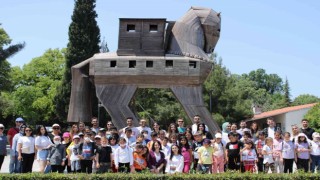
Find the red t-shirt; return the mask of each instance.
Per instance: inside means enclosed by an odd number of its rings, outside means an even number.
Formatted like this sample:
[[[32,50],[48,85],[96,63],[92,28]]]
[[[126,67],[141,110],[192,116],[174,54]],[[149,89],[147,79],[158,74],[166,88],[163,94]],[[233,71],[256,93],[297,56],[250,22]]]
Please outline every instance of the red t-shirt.
[[[7,134],[7,136],[10,136],[9,140],[10,148],[12,147],[12,142],[13,138],[15,135],[15,134],[19,133],[19,128],[13,127],[11,128],[10,128]]]

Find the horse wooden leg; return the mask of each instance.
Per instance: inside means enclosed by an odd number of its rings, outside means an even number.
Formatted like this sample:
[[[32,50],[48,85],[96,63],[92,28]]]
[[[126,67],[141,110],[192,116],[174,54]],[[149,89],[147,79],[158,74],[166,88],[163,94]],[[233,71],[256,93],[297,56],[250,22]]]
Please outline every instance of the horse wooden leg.
[[[181,104],[186,112],[189,118],[192,120],[195,115],[199,115],[203,123],[205,123],[208,127],[212,135],[214,135],[216,130],[220,130],[220,128],[216,121],[215,122],[204,104],[203,100],[202,91],[202,87],[201,85],[199,86],[191,86],[187,87],[183,86],[171,86],[170,88],[173,93]]]

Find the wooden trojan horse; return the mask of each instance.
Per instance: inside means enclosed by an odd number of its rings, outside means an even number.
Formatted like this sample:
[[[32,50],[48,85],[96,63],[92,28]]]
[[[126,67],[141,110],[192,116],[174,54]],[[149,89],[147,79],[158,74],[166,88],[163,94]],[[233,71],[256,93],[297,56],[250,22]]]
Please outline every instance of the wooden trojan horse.
[[[91,92],[94,85],[96,90],[96,95],[111,117],[116,127],[121,128],[126,126],[126,117],[134,117],[134,125],[138,126],[138,122],[128,105],[138,88],[170,88],[183,107],[190,119],[195,115],[200,115],[201,119],[209,128],[212,133],[219,128],[218,124],[213,120],[203,101],[202,90],[202,85],[211,71],[214,64],[209,59],[207,53],[212,53],[220,36],[220,26],[221,20],[220,15],[211,9],[198,7],[191,7],[189,11],[179,20],[175,22],[167,22],[166,19],[140,19],[126,18],[120,19],[119,40],[118,49],[116,53],[100,53],[72,67],[72,88],[68,116],[68,122],[90,121],[91,117]]]

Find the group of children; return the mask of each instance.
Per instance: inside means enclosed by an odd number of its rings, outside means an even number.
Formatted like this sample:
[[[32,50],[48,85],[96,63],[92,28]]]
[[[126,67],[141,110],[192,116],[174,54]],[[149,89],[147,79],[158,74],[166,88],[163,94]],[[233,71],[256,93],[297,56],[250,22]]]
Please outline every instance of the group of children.
[[[227,141],[223,138],[224,134],[220,132],[216,133],[213,139],[209,139],[202,131],[198,131],[193,134],[188,129],[183,133],[177,134],[173,133],[167,136],[163,135],[154,131],[149,136],[147,131],[132,137],[132,128],[126,128],[121,136],[115,132],[108,136],[98,134],[94,136],[89,132],[85,133],[76,134],[72,136],[67,132],[62,135],[63,139],[59,136],[53,136],[53,145],[48,149],[47,162],[52,172],[57,172],[62,173],[67,166],[67,172],[99,173],[114,172],[137,173],[148,171],[155,174],[164,173],[172,174],[177,173],[222,173],[228,170],[234,170],[243,172],[288,173],[292,173],[294,161],[296,164],[297,168],[305,171],[309,171],[309,160],[311,160],[311,166],[310,171],[314,173],[315,167],[319,168],[320,162],[320,136],[318,132],[313,133],[313,140],[309,140],[305,134],[301,133],[293,139],[288,131],[282,135],[278,130],[274,134],[274,138],[266,137],[265,132],[260,130],[257,134],[257,141],[252,140],[249,134],[245,132],[240,139],[240,133],[232,132],[228,133]]]

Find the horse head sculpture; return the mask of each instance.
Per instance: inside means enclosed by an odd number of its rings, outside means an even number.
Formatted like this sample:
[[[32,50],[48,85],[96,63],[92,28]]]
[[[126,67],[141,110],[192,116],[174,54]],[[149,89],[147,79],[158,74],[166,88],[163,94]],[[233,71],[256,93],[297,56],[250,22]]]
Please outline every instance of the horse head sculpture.
[[[221,21],[220,14],[221,13],[217,13],[211,9],[199,7],[191,7],[189,11],[179,20],[174,23],[169,24],[167,32],[168,45],[167,50],[167,54],[173,54],[186,56],[203,60],[209,60],[207,53],[212,53],[217,43],[220,36]]]

